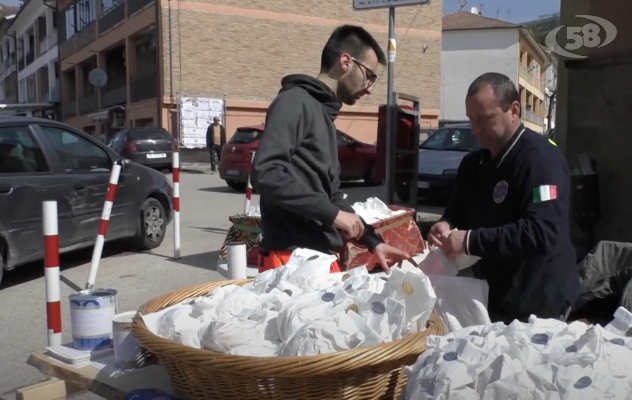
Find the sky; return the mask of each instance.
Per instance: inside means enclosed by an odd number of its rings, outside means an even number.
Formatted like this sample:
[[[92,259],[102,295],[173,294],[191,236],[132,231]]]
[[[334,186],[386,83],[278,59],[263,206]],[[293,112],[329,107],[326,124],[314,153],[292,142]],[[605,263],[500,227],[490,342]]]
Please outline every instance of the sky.
[[[560,0],[468,0],[464,10],[470,11],[472,7],[482,8],[482,14],[489,17],[501,19],[516,23],[520,23],[537,19],[540,15],[551,14],[559,11],[560,5]],[[459,0],[443,0],[443,13],[449,13],[460,10]]]

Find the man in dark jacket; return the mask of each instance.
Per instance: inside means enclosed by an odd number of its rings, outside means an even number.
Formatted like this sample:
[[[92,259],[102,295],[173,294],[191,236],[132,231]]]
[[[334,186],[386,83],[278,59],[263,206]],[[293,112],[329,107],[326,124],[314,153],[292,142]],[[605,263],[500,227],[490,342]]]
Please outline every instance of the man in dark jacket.
[[[261,195],[260,203],[262,214],[262,236],[259,271],[282,266],[286,263],[293,249],[306,248],[332,254],[343,246],[343,238],[357,240],[372,250],[376,262],[387,270],[388,264],[409,256],[383,242],[343,198],[340,186],[335,120],[343,103],[351,105],[363,96],[370,94],[377,77],[377,65],[386,63],[384,53],[373,37],[362,27],[345,25],[335,29],[322,51],[320,75],[316,78],[305,75],[290,75],[282,79],[280,92],[267,111],[265,127],[254,162],[252,178],[253,186]],[[335,271],[339,268],[335,262],[330,270]]]
[[[207,128],[206,139],[207,146],[210,152],[211,166],[212,172],[217,172],[218,164],[220,160],[223,147],[226,143],[226,134],[224,126],[221,125],[219,117],[213,117],[213,123]]]
[[[569,223],[569,200],[570,172],[563,154],[548,141],[547,137],[525,128],[521,122],[519,96],[515,86],[508,77],[495,73],[487,73],[476,79],[469,88],[466,100],[466,110],[471,122],[472,132],[477,137],[481,150],[470,153],[463,160],[458,170],[456,191],[444,213],[442,220],[431,228],[429,236],[430,243],[441,248],[449,258],[467,254],[482,258],[473,268],[475,277],[486,279],[489,284],[489,311],[492,321],[510,322],[515,319],[526,321],[531,314],[544,318],[565,319],[579,293],[579,276],[576,266],[576,255],[570,240]]]

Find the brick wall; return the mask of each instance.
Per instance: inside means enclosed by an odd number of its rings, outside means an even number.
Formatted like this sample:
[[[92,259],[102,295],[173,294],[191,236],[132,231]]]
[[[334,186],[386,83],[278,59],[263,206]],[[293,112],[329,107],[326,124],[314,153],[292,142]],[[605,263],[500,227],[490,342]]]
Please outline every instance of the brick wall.
[[[335,26],[344,23],[364,24],[386,49],[388,14],[387,10],[353,11],[350,0],[336,0],[309,2],[301,2],[294,0],[268,0],[264,1],[240,0],[199,0],[183,2],[179,17],[177,6],[171,9],[171,54],[169,50],[169,24],[168,7],[163,7],[162,22],[165,95],[170,95],[170,77],[169,64],[170,56],[173,66],[174,91],[181,87],[186,96],[206,96],[220,99],[225,92],[230,100],[271,101],[278,91],[282,76],[292,73],[318,74],[321,50]],[[440,66],[442,1],[434,1],[429,5],[397,8],[396,16],[398,46],[395,73],[395,90],[422,97],[423,108],[439,109],[440,99]],[[379,105],[386,101],[386,72],[381,76],[373,95],[360,101],[367,105]]]

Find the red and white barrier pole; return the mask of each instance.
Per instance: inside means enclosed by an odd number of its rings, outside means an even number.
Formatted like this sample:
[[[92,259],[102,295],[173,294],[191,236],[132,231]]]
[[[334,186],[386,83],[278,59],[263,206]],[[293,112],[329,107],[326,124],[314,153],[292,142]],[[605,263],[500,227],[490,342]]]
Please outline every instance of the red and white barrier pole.
[[[88,279],[86,285],[86,289],[93,289],[95,282],[102,253],[105,241],[105,236],[107,232],[108,225],[112,209],[122,165],[114,164],[112,170],[103,208],[102,215],[98,230],[92,257]]]
[[[179,152],[174,152],[172,160],[173,178],[173,201],[174,223],[174,259],[180,259],[180,248],[181,244],[180,237],[180,167]]]
[[[246,193],[246,199],[244,207],[244,214],[247,216],[250,210],[250,206],[252,193],[251,174],[251,171],[248,177]],[[255,154],[255,152],[253,152],[251,158],[251,170],[252,172],[252,166],[254,162]]]
[[[44,250],[45,282],[46,287],[48,346],[58,346],[62,345],[62,335],[60,275],[59,256],[58,224],[57,201],[45,201],[42,204],[43,222]]]

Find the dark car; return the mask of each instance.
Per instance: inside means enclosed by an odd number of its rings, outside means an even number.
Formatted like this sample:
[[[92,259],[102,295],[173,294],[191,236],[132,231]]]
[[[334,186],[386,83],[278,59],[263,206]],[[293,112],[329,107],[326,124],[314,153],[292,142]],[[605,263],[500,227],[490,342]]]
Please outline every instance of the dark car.
[[[108,146],[125,158],[146,166],[159,169],[170,169],[172,166],[172,155],[173,151],[177,151],[177,142],[167,130],[157,127],[139,127],[124,130],[115,134],[108,143]]]
[[[253,152],[257,152],[260,137],[264,131],[264,125],[258,125],[238,128],[230,140],[224,147],[219,168],[220,177],[232,188],[240,191],[246,188],[248,177],[251,170],[251,159]],[[375,162],[377,154],[377,149],[375,145],[359,142],[338,129],[337,133],[338,149],[338,157],[341,168],[340,178],[344,181],[363,180],[369,184],[375,184]]]
[[[94,245],[113,163],[118,162],[123,165],[110,217],[106,240],[129,238],[134,247],[140,250],[148,250],[159,246],[163,241],[166,228],[172,217],[172,187],[162,173],[126,160],[93,137],[64,124],[47,119],[19,117],[0,117],[0,280],[4,271],[25,263],[43,259],[42,202],[49,200],[57,202],[60,253]]]
[[[418,171],[418,193],[420,197],[443,198],[449,198],[454,191],[457,170],[463,158],[469,153],[478,149],[478,144],[469,124],[448,125],[438,130],[420,145]],[[409,199],[409,188],[402,183],[397,189],[398,197],[406,203]]]

